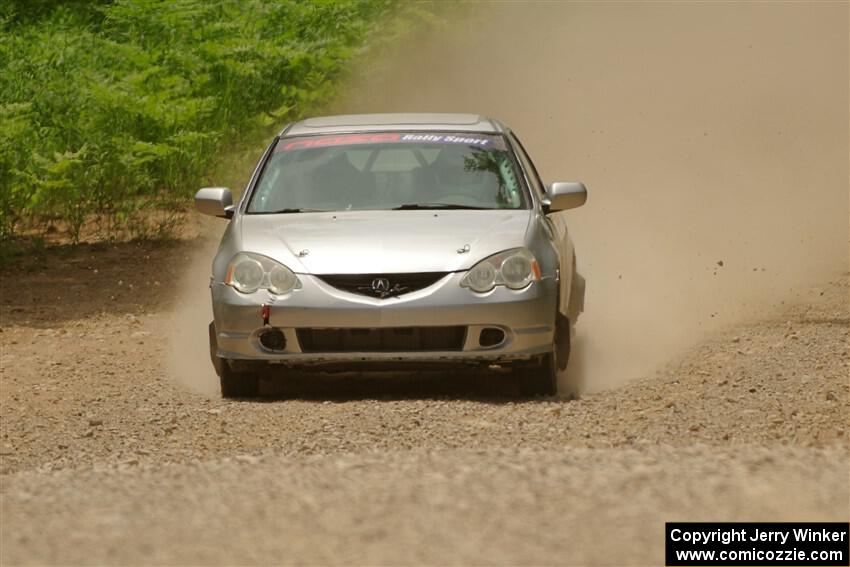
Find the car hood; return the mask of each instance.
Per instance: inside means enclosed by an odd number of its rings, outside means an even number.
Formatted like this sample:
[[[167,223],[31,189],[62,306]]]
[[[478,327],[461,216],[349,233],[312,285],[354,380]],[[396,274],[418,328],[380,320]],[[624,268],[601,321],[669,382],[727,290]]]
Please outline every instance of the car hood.
[[[443,272],[466,270],[485,257],[506,249],[523,246],[532,210],[424,210],[420,211],[345,211],[329,213],[307,213],[272,215],[240,215],[242,250],[263,254],[282,262],[298,273],[325,274]],[[457,252],[468,246],[468,252]]]

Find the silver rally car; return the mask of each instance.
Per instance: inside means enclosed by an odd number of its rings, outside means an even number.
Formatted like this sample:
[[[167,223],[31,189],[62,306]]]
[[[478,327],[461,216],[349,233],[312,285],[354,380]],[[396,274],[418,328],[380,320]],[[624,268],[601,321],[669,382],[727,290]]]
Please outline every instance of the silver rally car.
[[[583,184],[563,181],[544,185],[517,137],[499,121],[469,114],[376,114],[312,118],[286,126],[264,153],[237,205],[227,188],[202,188],[194,197],[198,211],[230,220],[213,263],[211,285],[214,319],[209,328],[211,357],[225,398],[255,396],[262,373],[284,374],[291,368],[342,371],[408,368],[493,367],[514,372],[524,395],[551,395],[557,393],[559,372],[567,367],[572,329],[584,305],[584,280],[576,271],[575,249],[563,222],[552,219],[552,213],[580,206],[587,200]]]

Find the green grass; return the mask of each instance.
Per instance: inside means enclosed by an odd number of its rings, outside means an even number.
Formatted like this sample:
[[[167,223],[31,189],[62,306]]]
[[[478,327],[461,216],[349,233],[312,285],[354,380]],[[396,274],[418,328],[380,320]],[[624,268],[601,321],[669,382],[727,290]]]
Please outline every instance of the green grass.
[[[75,242],[88,218],[108,219],[101,227],[107,233],[132,227],[146,208],[167,208],[185,202],[209,173],[220,167],[223,157],[256,146],[259,134],[317,109],[332,99],[343,71],[396,6],[395,0],[346,0],[324,1],[272,0],[119,0],[113,2],[9,0],[0,7],[0,241],[11,238],[22,230],[60,224]]]

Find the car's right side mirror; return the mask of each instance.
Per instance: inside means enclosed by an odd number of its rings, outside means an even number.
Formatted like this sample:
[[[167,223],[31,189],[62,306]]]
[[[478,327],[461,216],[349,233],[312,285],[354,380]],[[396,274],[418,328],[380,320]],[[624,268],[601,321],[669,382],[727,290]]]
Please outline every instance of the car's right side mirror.
[[[548,203],[547,208],[547,212],[556,212],[571,209],[582,206],[587,201],[587,190],[583,183],[579,182],[553,182],[547,189]]]

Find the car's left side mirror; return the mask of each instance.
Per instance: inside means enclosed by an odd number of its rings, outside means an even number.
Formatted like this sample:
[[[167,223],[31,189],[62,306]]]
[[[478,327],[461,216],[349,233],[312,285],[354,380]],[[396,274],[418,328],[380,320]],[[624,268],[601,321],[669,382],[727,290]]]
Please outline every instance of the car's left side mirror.
[[[198,211],[203,214],[229,219],[233,216],[234,208],[232,202],[232,196],[231,192],[228,188],[220,187],[202,188],[195,195],[195,206]]]
[[[547,188],[548,204],[546,204],[547,212],[556,212],[576,208],[582,206],[587,201],[587,190],[583,183],[577,182],[554,182]]]

